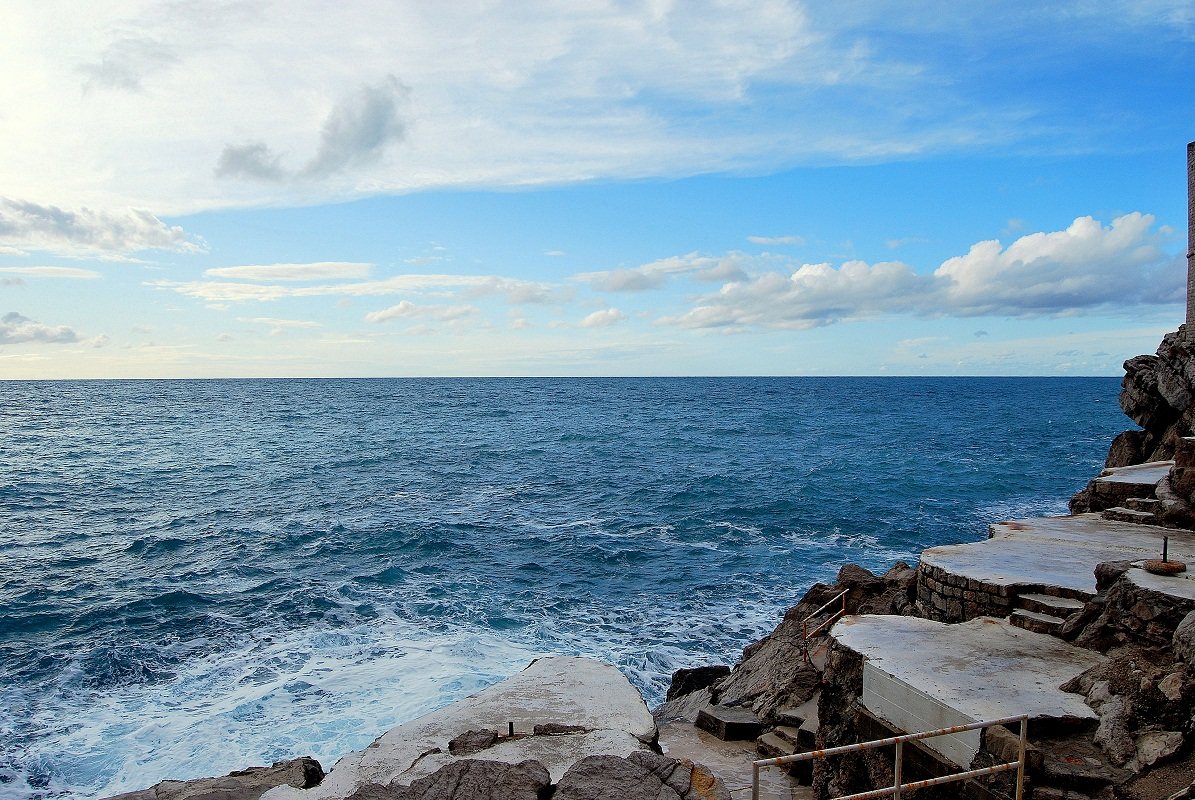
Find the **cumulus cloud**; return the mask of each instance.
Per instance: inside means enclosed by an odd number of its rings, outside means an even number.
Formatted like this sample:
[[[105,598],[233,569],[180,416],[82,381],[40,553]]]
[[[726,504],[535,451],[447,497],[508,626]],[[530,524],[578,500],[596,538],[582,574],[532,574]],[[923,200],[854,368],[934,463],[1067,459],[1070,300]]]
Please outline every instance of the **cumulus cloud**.
[[[0,344],[43,343],[78,343],[82,338],[72,329],[65,326],[49,326],[35,321],[16,312],[9,312],[0,317]]]
[[[246,265],[212,268],[203,272],[206,277],[259,281],[300,281],[350,279],[358,279],[368,277],[372,267],[370,263],[352,262],[312,262],[310,263],[282,263],[266,265]]]
[[[689,275],[699,280],[713,282],[746,278],[743,266],[750,258],[743,253],[733,252],[720,257],[703,256],[694,252],[683,256],[676,256],[658,260],[636,267],[578,274],[573,277],[575,281],[588,284],[592,288],[599,291],[630,292],[644,291],[661,287],[670,276]]]
[[[906,313],[927,316],[1049,316],[1142,305],[1181,303],[1185,288],[1182,258],[1168,255],[1161,249],[1170,232],[1154,227],[1154,217],[1136,212],[1118,217],[1107,227],[1090,217],[1079,217],[1063,231],[1035,233],[1020,237],[1005,248],[996,240],[975,243],[966,254],[948,259],[931,274],[920,274],[904,263],[848,261],[837,267],[827,263],[805,264],[791,272],[768,271],[745,280],[727,282],[718,292],[700,297],[688,312],[659,319],[660,323],[692,328],[811,328],[850,318]]]
[[[146,210],[130,209],[122,211],[95,211],[85,208],[75,211],[8,198],[0,198],[0,244],[13,248],[40,251],[75,257],[87,256],[116,257],[151,249],[185,252],[201,252],[205,249],[202,244],[189,239],[181,227],[167,225]]]
[[[753,236],[747,236],[748,241],[754,244],[765,245],[772,245],[795,246],[803,245],[806,241],[803,237],[795,235],[773,236]]]
[[[431,319],[439,321],[457,321],[478,314],[479,310],[475,307],[470,305],[418,305],[407,300],[403,300],[398,304],[382,310],[366,314],[365,319],[370,322],[381,323],[396,319]]]
[[[609,308],[592,312],[579,322],[579,326],[585,328],[590,328],[607,327],[626,319],[626,314],[615,308]]]
[[[8,267],[0,268],[0,273],[13,274],[26,277],[60,279],[97,279],[102,277],[99,272],[87,269],[52,266],[30,266],[26,267]]]
[[[388,75],[377,84],[360,86],[354,93],[341,99],[327,116],[323,124],[316,153],[302,169],[292,172],[283,166],[281,157],[267,143],[258,141],[241,144],[225,144],[215,168],[216,176],[250,179],[267,182],[281,182],[297,178],[319,179],[353,168],[371,165],[379,161],[389,146],[406,138],[408,124],[402,108],[410,91],[393,75]]]

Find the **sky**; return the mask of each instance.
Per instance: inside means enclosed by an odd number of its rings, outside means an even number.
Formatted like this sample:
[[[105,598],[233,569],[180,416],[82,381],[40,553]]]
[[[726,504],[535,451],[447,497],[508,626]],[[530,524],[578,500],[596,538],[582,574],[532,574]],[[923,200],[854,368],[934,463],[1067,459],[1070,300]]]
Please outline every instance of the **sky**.
[[[1195,140],[1195,3],[1161,0],[1001,3],[742,0],[668,2],[205,0],[5,0],[0,12],[0,380],[49,378],[700,375],[1120,375],[1125,358],[1151,351],[1184,317],[1188,141]]]

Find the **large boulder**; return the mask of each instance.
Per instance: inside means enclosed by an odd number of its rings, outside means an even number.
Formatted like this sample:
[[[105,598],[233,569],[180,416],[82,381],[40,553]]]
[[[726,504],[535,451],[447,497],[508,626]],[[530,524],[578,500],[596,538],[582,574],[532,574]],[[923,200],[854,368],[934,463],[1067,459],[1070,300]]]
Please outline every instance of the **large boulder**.
[[[408,786],[392,783],[388,785],[367,784],[354,791],[346,800],[538,800],[550,784],[550,776],[546,768],[539,761],[529,760],[516,764],[470,759],[450,763],[429,775],[414,781]]]
[[[613,756],[592,756],[575,763],[559,781],[552,796],[553,800],[730,800],[730,794],[726,786],[706,768],[686,760],[678,760],[643,750],[624,758]]]
[[[289,786],[299,789],[305,789],[318,785],[324,777],[324,772],[319,762],[308,756],[295,759],[276,762],[270,767],[254,767],[230,773],[222,777],[202,778],[184,781],[166,780],[146,789],[114,796],[107,800],[257,800],[265,791],[278,786]]]

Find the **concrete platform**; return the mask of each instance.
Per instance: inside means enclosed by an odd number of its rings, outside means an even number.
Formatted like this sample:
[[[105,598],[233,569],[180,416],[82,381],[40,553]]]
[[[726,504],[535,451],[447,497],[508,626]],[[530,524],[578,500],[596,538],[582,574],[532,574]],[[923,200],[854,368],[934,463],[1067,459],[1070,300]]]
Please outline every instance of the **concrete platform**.
[[[1139,485],[1155,485],[1165,477],[1174,465],[1173,460],[1167,460],[1128,466],[1104,469],[1095,480],[1104,483],[1127,483]]]
[[[864,657],[863,705],[874,715],[905,733],[1030,713],[1030,736],[1036,721],[1095,721],[1098,717],[1079,695],[1062,692],[1058,686],[1104,660],[1103,656],[1048,636],[1016,628],[1006,621],[987,617],[951,625],[914,617],[869,615],[846,617],[835,624],[830,634],[838,643]],[[980,747],[979,731],[927,740],[926,745],[960,767],[968,767]]]
[[[487,729],[507,733],[508,722],[514,722],[516,734],[531,734],[536,725],[556,724],[581,727],[586,732],[567,735],[539,735],[500,739],[497,744],[467,757],[517,764],[526,759],[540,760],[556,782],[572,764],[590,755],[610,754],[624,757],[649,746],[657,734],[656,724],[640,695],[615,667],[590,659],[563,657],[538,658],[523,671],[468,698],[391,729],[364,750],[348,754],[337,761],[321,785],[308,790],[277,786],[262,796],[264,800],[311,800],[347,797],[363,784],[397,781],[404,784],[429,774],[458,758],[449,753],[448,742],[466,731]]]
[[[1103,519],[1098,513],[1072,516],[1025,519],[994,524],[990,528],[990,539],[981,542],[930,548],[922,552],[921,561],[950,574],[961,575],[988,586],[1001,587],[1023,587],[1025,591],[1033,591],[1033,587],[1058,587],[1079,595],[1091,596],[1096,591],[1094,569],[1100,562],[1160,558],[1163,536],[1170,536],[1170,558],[1195,564],[1195,533]]]

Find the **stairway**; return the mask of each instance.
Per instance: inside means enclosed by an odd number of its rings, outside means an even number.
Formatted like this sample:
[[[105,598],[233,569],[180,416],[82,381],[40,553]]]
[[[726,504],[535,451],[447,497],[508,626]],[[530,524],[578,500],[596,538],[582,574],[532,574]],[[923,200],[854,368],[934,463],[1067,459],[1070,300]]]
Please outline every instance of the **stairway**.
[[[756,750],[765,758],[781,757],[809,751],[816,747],[817,719],[806,717],[810,710],[816,715],[816,697],[812,704],[808,703],[797,709],[782,709],[777,713],[782,723],[756,738]],[[812,760],[789,764],[787,770],[800,784],[809,785],[812,780]]]
[[[1109,520],[1151,525],[1159,525],[1159,520],[1157,513],[1160,508],[1160,501],[1154,497],[1131,497],[1125,499],[1122,505],[1105,509],[1102,513],[1102,517]]]
[[[1031,592],[1027,592],[1017,595],[1015,602],[1016,607],[1008,619],[1011,624],[1026,630],[1058,637],[1066,619],[1083,608],[1088,597],[1060,596]],[[1074,591],[1067,594],[1079,594]]]

